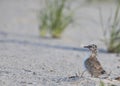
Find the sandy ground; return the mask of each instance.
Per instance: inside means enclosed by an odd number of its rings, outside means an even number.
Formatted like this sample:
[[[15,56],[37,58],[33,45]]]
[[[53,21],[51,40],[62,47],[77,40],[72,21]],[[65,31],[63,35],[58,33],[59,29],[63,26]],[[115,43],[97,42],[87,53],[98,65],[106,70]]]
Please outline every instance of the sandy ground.
[[[75,76],[76,72],[79,76],[83,71],[84,69],[82,64],[83,64],[84,57],[88,54],[88,50],[84,49],[83,46],[84,45],[90,44],[94,43],[98,45],[99,49],[99,53],[98,58],[103,66],[107,72],[112,72],[110,78],[114,78],[115,77],[120,76],[120,56],[116,56],[116,54],[110,54],[106,52],[106,48],[105,45],[99,40],[104,37],[103,36],[99,21],[99,13],[98,8],[101,7],[103,12],[105,23],[107,18],[110,12],[110,8],[114,9],[116,5],[112,4],[103,4],[95,5],[97,4],[89,5],[82,5],[77,2],[73,3],[72,6],[81,6],[78,10],[75,15],[75,19],[78,23],[79,24],[71,25],[67,28],[63,34],[61,39],[59,39],[43,38],[39,37],[39,32],[38,28],[39,24],[36,16],[37,16],[38,13],[40,8],[43,4],[42,0],[1,0],[0,3],[0,86],[99,86],[100,80],[100,79],[91,78],[89,74],[85,72],[84,78],[81,78],[76,76],[75,78],[70,76]],[[116,81],[112,81],[102,80],[106,83],[112,83],[118,86],[120,86],[120,83]]]

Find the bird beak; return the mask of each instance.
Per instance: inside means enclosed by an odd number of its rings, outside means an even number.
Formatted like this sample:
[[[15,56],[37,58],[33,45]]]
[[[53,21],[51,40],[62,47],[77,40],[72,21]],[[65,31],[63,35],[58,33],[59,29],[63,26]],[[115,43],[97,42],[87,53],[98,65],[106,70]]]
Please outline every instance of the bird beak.
[[[84,46],[84,48],[90,48],[90,46]]]

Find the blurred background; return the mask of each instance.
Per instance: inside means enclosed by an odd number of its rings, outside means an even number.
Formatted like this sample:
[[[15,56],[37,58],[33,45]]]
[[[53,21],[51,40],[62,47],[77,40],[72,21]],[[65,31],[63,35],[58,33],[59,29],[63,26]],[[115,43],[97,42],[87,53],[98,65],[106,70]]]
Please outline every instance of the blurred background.
[[[107,49],[109,52],[120,52],[120,43],[118,43],[120,38],[120,30],[119,23],[120,25],[119,18],[119,0],[74,0],[76,1],[68,0],[59,0],[61,1],[55,0],[50,0],[52,1],[46,0],[25,0],[27,1],[21,0],[10,0],[12,1],[6,0],[1,0],[0,3],[0,22],[1,20],[0,27],[0,35],[6,35],[7,37],[11,36],[16,37],[21,37],[23,40],[25,36],[26,37],[30,38],[30,36],[32,41],[32,37],[44,38],[48,37],[50,40],[50,38],[62,40],[68,45],[70,44],[75,45],[82,46],[80,45],[95,43],[101,47]],[[115,36],[117,37],[112,37],[112,33]],[[112,48],[118,49],[116,51]],[[117,35],[114,34],[118,33],[117,34]]]

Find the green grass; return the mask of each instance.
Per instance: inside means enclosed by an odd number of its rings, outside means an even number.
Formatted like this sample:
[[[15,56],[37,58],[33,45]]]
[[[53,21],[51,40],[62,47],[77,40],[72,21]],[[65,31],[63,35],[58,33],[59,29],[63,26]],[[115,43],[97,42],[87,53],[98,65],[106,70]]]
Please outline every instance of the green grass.
[[[102,81],[100,81],[100,86],[105,86],[104,82]]]
[[[73,17],[73,13],[72,11],[67,9],[66,5],[68,1],[69,0],[45,0],[45,7],[41,10],[39,18],[40,22],[40,29],[39,27],[40,31],[40,35],[44,37],[45,37],[48,32],[53,38],[57,38],[61,37],[62,32],[63,32],[68,25],[72,22]]]
[[[120,4],[118,4],[114,13],[114,15],[113,20],[111,15],[108,20],[109,22],[107,28],[108,26],[107,30],[104,31],[104,37],[103,41],[104,43],[107,47],[108,52],[113,53],[120,53],[120,18],[119,14],[120,16],[119,12],[120,8]],[[101,14],[101,25],[103,28],[103,23],[102,16]]]
[[[100,85],[99,86],[117,86],[113,84],[109,84],[105,85],[105,83],[104,82],[100,80]]]

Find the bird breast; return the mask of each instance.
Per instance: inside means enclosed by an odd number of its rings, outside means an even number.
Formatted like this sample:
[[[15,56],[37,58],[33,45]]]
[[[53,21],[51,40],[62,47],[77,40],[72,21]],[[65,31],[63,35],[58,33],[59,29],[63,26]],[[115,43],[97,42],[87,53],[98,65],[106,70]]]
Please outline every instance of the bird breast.
[[[83,63],[83,70],[86,70],[85,62],[90,56],[90,54],[89,54],[85,57],[84,58],[84,59],[82,63]]]

